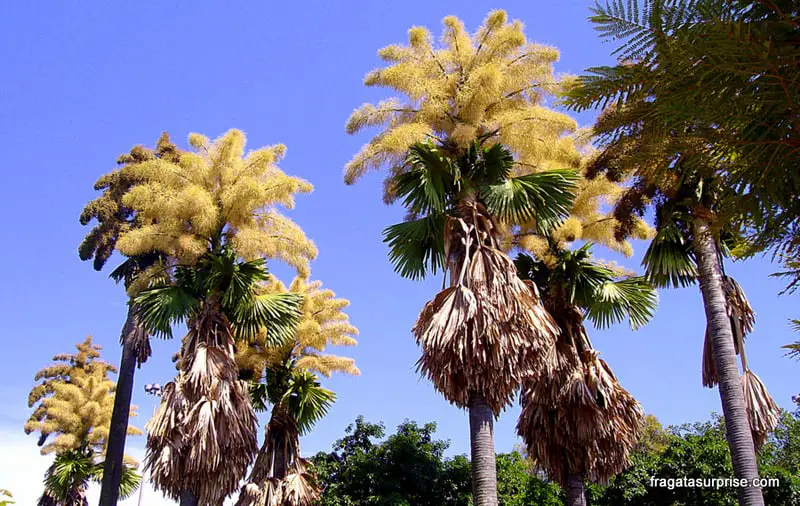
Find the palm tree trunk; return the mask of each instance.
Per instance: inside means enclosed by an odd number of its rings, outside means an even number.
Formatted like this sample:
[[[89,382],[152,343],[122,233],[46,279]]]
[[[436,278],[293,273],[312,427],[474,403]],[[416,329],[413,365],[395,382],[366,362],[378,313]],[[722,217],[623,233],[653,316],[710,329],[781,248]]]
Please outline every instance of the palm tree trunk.
[[[472,392],[469,403],[470,441],[471,445],[471,465],[473,500],[474,506],[498,506],[495,450],[493,438],[493,428],[494,414],[481,394]]]
[[[567,501],[566,506],[587,506],[587,503],[584,486],[584,478],[582,474],[578,473],[572,473],[567,475],[567,488],[566,492],[567,496]]]
[[[135,336],[139,327],[134,306],[129,304],[126,320],[122,330],[122,354],[117,382],[112,415],[109,431],[100,496],[99,506],[116,506],[119,498],[119,491],[132,397],[133,385],[138,353]]]
[[[191,491],[185,491],[181,494],[179,506],[198,506],[199,502],[197,497]]]
[[[694,219],[694,239],[693,248],[697,259],[699,279],[710,335],[711,345],[719,381],[719,389],[734,472],[736,478],[752,480],[758,477],[758,468],[755,450],[745,406],[745,402],[736,359],[732,330],[726,308],[726,301],[722,283],[717,246],[709,230],[708,222],[701,218]],[[764,501],[761,489],[756,487],[739,487],[738,492],[740,506],[764,506]]]
[[[276,443],[275,449],[273,473],[273,477],[280,480],[285,479],[288,465],[287,461],[286,442],[281,440]]]

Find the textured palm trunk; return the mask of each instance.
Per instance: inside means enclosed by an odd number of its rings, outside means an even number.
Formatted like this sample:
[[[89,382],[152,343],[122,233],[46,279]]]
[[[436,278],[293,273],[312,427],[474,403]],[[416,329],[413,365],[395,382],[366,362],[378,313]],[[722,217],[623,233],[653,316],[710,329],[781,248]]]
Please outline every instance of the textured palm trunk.
[[[110,424],[104,467],[99,506],[116,506],[119,498],[119,491],[132,397],[138,352],[135,345],[135,336],[138,326],[134,305],[129,305],[127,316],[122,331],[122,354],[116,388],[112,416]]]
[[[197,497],[192,492],[188,491],[184,491],[181,495],[180,500],[180,506],[198,506],[199,502]]]
[[[473,393],[470,399],[469,410],[471,456],[471,467],[473,498],[473,505],[478,506],[498,506],[495,450],[493,436],[493,428],[494,414],[481,394]]]
[[[734,472],[736,478],[752,480],[758,477],[758,468],[753,439],[751,433],[738,369],[730,320],[726,310],[726,302],[716,244],[709,230],[708,222],[700,218],[695,218],[693,248],[697,259],[699,279],[710,336],[711,346],[719,382],[719,389]],[[764,506],[764,501],[761,489],[756,487],[742,487],[738,489],[739,504],[745,506]]]
[[[285,441],[279,441],[277,445],[276,443],[273,472],[273,477],[280,480],[284,479],[286,476],[288,465],[287,458],[286,445]]]
[[[567,496],[567,501],[566,506],[587,506],[584,484],[584,478],[582,474],[578,473],[572,473],[567,476],[567,488],[566,492]]]

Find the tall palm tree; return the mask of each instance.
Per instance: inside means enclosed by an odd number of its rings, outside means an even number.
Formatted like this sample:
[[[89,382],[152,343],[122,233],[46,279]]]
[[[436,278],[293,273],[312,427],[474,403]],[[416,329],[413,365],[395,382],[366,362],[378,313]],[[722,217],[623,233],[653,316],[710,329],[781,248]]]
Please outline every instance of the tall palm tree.
[[[247,346],[239,350],[236,357],[240,376],[251,381],[251,397],[257,410],[265,410],[271,405],[270,419],[265,429],[265,440],[248,479],[239,496],[238,506],[263,505],[276,505],[309,506],[321,494],[313,472],[307,469],[307,462],[300,457],[299,436],[308,432],[317,421],[323,417],[336,398],[333,392],[321,387],[316,373],[329,377],[334,371],[356,375],[360,373],[352,359],[323,353],[328,345],[355,345],[356,328],[352,326],[343,310],[349,304],[348,300],[335,298],[334,291],[323,289],[320,282],[310,282],[298,276],[287,288],[275,278],[263,288],[270,293],[294,293],[303,297],[302,314],[291,341],[281,346],[269,346],[263,332]]]
[[[120,168],[101,177],[94,185],[95,190],[102,191],[102,195],[86,204],[80,217],[81,225],[87,225],[94,220],[96,224],[84,239],[79,248],[79,256],[84,261],[92,259],[94,270],[101,270],[114,251],[119,235],[141,224],[133,210],[122,203],[123,196],[136,185],[144,183],[144,179],[127,167],[131,165],[159,158],[176,161],[179,154],[176,146],[170,142],[168,134],[164,133],[159,139],[155,151],[137,145],[128,153],[120,156],[117,162]],[[106,453],[104,476],[100,496],[100,506],[116,506],[119,497],[120,483],[126,468],[123,464],[125,446],[134,382],[135,370],[149,358],[151,351],[148,334],[138,320],[135,306],[129,303],[126,319],[123,325],[120,339],[122,350]],[[164,274],[158,267],[167,262],[163,255],[153,251],[127,259],[110,274],[116,282],[123,281],[129,296],[133,295],[150,281],[150,277]]]
[[[278,206],[293,207],[295,194],[311,192],[312,187],[304,180],[286,175],[276,166],[286,149],[281,144],[244,153],[245,137],[241,131],[231,130],[213,142],[198,133],[188,137],[193,150],[182,151],[176,159],[155,158],[129,167],[144,182],[131,188],[122,198],[123,204],[133,210],[143,225],[121,233],[115,245],[124,255],[135,256],[155,251],[169,257],[173,281],[143,290],[134,299],[143,325],[157,334],[169,335],[172,323],[187,321],[188,331],[181,346],[178,377],[165,388],[162,404],[150,424],[146,465],[151,470],[156,487],[185,504],[216,504],[234,491],[257,451],[254,412],[247,395],[247,385],[238,378],[234,355],[234,341],[252,339],[265,327],[271,344],[290,339],[301,300],[295,295],[261,293],[260,284],[266,280],[265,258],[277,258],[296,268],[299,274],[306,274],[317,249],[298,226],[279,212]]]
[[[737,225],[748,200],[732,190],[738,186],[736,159],[721,157],[707,139],[707,133],[717,127],[690,119],[678,119],[657,113],[659,108],[669,105],[671,99],[659,85],[671,79],[668,59],[674,55],[668,42],[659,38],[653,58],[621,63],[615,67],[595,69],[596,75],[581,78],[567,96],[567,104],[577,109],[619,100],[601,114],[594,128],[604,146],[589,171],[597,175],[603,173],[611,180],[632,176],[633,182],[615,206],[614,213],[620,224],[616,232],[623,238],[629,231],[632,217],[641,217],[651,204],[655,207],[657,235],[651,243],[645,258],[648,280],[656,286],[681,286],[698,279],[707,320],[709,348],[714,360],[734,470],[737,478],[753,480],[759,476],[754,442],[748,412],[756,412],[746,403],[760,399],[766,403],[758,410],[766,413],[771,409],[767,398],[761,395],[745,395],[736,361],[737,348],[726,296],[722,259],[724,234],[738,235]],[[740,504],[763,505],[763,495],[758,487],[742,487],[739,491]],[[763,386],[745,371],[745,386],[754,392]],[[646,21],[658,27],[657,11]],[[600,13],[598,22],[606,22],[608,15]]]
[[[553,243],[554,262],[537,259],[521,253],[515,261],[520,277],[531,281],[541,289],[543,304],[558,326],[556,342],[556,364],[548,377],[528,377],[523,383],[522,410],[517,427],[518,434],[523,438],[532,459],[565,489],[569,506],[586,506],[584,480],[604,483],[627,467],[630,452],[637,444],[644,420],[644,414],[640,405],[617,381],[609,366],[592,347],[584,325],[584,317],[601,327],[606,327],[628,317],[633,328],[646,324],[652,316],[657,302],[656,292],[640,278],[621,276],[613,270],[594,261],[591,256],[591,242],[574,251],[560,249]]]
[[[387,169],[383,200],[389,204],[405,196],[398,186],[414,166],[406,161],[414,155],[412,146],[433,140],[447,153],[432,157],[458,159],[460,154],[480,152],[473,143],[501,144],[516,156],[513,176],[535,175],[553,168],[577,168],[581,157],[572,134],[577,130],[574,120],[547,107],[546,99],[563,85],[553,74],[553,63],[559,58],[557,49],[527,42],[521,22],[509,20],[504,10],[491,11],[474,35],[467,32],[462,22],[453,16],[445,17],[440,47],[426,28],[417,26],[408,31],[408,45],[389,45],[378,52],[387,65],[366,75],[365,85],[387,87],[399,96],[358,107],[349,118],[345,129],[352,134],[374,126],[380,129],[345,167],[345,183],[352,184],[369,169]],[[481,265],[485,253],[492,266],[491,279],[516,279],[511,260],[493,252],[506,246],[500,229],[515,223],[505,223],[509,209],[512,214],[531,203],[525,199],[539,191],[524,179],[495,187],[489,200],[464,186],[460,204],[452,203],[450,221],[437,217],[417,218],[428,209],[411,210],[409,222],[387,230],[395,265],[401,274],[414,278],[442,267],[450,273],[453,297],[464,295],[464,283],[472,285],[467,272],[461,277],[459,261],[467,265]],[[472,420],[475,445],[475,493],[477,504],[497,504],[490,419],[504,396],[502,392],[489,402],[494,406],[478,409],[482,396],[476,396]],[[513,281],[505,285],[506,293],[495,293],[497,305],[502,297],[521,299],[513,315],[504,310],[496,315],[501,321],[525,313],[537,323],[531,329],[543,330],[535,295],[528,295],[521,285]],[[428,306],[415,330],[419,342],[441,345],[443,340],[432,341],[435,330],[425,331],[427,319],[437,313],[437,304],[450,301],[444,296]],[[462,181],[454,172],[446,189],[438,180],[429,187],[434,205],[441,207],[443,195]],[[535,227],[539,217],[547,223],[546,201],[537,201],[541,216],[524,212],[513,216]],[[476,368],[463,373],[481,375],[452,389],[469,397],[470,386],[487,371]],[[514,384],[517,372],[492,371],[491,376]],[[456,310],[471,318],[477,307],[465,299],[466,306]],[[500,348],[494,348],[493,366],[504,366]],[[468,251],[460,242],[472,234],[484,235],[470,239]],[[424,370],[432,356],[424,352],[422,365]],[[513,338],[503,343],[527,347]],[[481,261],[471,264],[475,252],[480,252]],[[557,209],[561,204],[561,197],[552,200]],[[468,399],[460,398],[459,405],[466,407]],[[481,315],[476,330],[483,331]],[[474,280],[482,287],[485,279]]]
[[[268,343],[278,345],[288,340],[299,315],[300,298],[292,294],[258,294],[258,283],[268,279],[264,259],[247,262],[239,261],[231,248],[223,246],[220,250],[210,252],[190,267],[180,266],[175,269],[173,283],[143,290],[134,300],[144,324],[155,331],[169,335],[172,323],[187,322],[188,333],[184,337],[178,362],[178,378],[164,386],[161,404],[149,425],[146,463],[156,487],[187,504],[217,504],[235,490],[257,451],[256,432],[256,416],[250,403],[247,382],[239,380],[234,355],[236,340],[245,342],[256,335],[261,328],[267,328]]]
[[[508,150],[497,144],[486,147],[474,141],[464,153],[454,146],[425,144],[412,146],[408,159],[408,170],[396,177],[392,184],[415,219],[388,227],[385,235],[396,270],[406,277],[422,276],[426,270],[444,269],[451,285],[425,305],[412,331],[423,351],[417,367],[450,402],[469,411],[474,501],[480,506],[497,504],[493,432],[493,420],[512,400],[524,376],[551,368],[556,326],[542,306],[535,286],[522,282],[518,277],[512,261],[502,250],[502,224],[536,219],[543,231],[552,228],[568,213],[576,173],[566,170],[557,170],[516,177],[511,175],[514,159]]]
[[[36,375],[36,380],[41,382],[34,386],[29,396],[29,407],[37,406],[25,426],[26,434],[36,431],[40,433],[39,443],[43,455],[54,453],[56,458],[46,472],[44,493],[39,501],[40,506],[82,506],[86,504],[86,490],[90,481],[101,481],[103,474],[103,452],[107,441],[114,398],[114,382],[107,376],[111,372],[116,372],[115,368],[100,359],[100,346],[92,343],[90,336],[84,342],[76,345],[77,353],[56,355],[53,360],[57,363],[40,370]],[[127,456],[118,493],[125,497],[131,494],[138,488],[141,478],[134,470],[135,462]],[[142,433],[131,425],[126,432],[134,436]]]

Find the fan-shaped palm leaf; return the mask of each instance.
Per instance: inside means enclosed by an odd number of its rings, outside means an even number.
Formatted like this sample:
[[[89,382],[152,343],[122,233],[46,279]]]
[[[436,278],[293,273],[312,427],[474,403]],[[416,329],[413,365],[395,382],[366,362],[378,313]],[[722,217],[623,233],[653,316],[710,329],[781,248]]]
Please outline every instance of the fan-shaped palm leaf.
[[[517,177],[508,177],[502,182],[485,186],[482,190],[481,197],[491,215],[502,221],[512,223],[536,222],[537,231],[545,235],[558,226],[568,215],[573,201],[578,177],[574,170],[551,170]]]
[[[605,283],[597,289],[595,302],[587,306],[586,317],[600,328],[606,328],[614,324],[619,323],[628,318],[632,329],[636,329],[645,325],[651,320],[658,302],[657,293],[642,277],[633,277]]]
[[[119,495],[121,499],[126,499],[134,494],[139,488],[142,482],[142,476],[136,472],[134,468],[128,465],[123,465],[120,484]],[[92,479],[100,484],[102,481],[104,470],[104,465],[101,461],[94,469]]]
[[[697,278],[697,268],[691,243],[685,239],[676,225],[669,223],[660,228],[648,247],[642,262],[645,268],[646,276],[649,283],[656,287],[684,287],[693,284]]]
[[[421,279],[429,272],[433,274],[444,268],[445,262],[444,256],[443,233],[445,218],[445,214],[434,214],[416,220],[412,220],[390,226],[384,230],[384,241],[390,248],[389,257],[395,269],[401,276],[411,279]]]

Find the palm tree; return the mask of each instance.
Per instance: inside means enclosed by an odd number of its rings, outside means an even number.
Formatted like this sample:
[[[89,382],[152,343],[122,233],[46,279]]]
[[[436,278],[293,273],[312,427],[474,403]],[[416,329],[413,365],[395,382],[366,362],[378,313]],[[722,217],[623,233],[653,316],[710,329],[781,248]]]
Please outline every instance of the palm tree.
[[[302,299],[294,295],[261,293],[261,285],[267,278],[264,258],[278,258],[295,267],[300,274],[307,273],[316,249],[298,226],[278,212],[277,206],[293,207],[295,193],[312,191],[311,184],[283,173],[276,164],[286,147],[279,145],[244,153],[245,139],[243,132],[231,130],[213,142],[199,134],[190,135],[191,151],[183,151],[174,161],[159,157],[129,167],[144,183],[131,188],[122,198],[123,205],[134,210],[142,224],[119,235],[116,245],[120,252],[131,257],[155,251],[169,257],[172,281],[142,290],[134,299],[143,325],[155,333],[169,336],[172,323],[187,321],[188,331],[182,343],[176,380],[165,386],[162,403],[149,425],[146,467],[151,470],[155,486],[183,504],[216,504],[234,491],[256,453],[255,414],[247,396],[247,384],[238,379],[234,355],[235,340],[249,340],[266,328],[270,345],[290,339]]]
[[[95,220],[96,224],[79,246],[79,257],[85,261],[93,258],[93,269],[100,271],[114,252],[119,235],[141,224],[137,219],[134,210],[123,205],[122,198],[132,187],[145,181],[127,167],[130,165],[159,158],[176,161],[179,154],[177,149],[165,132],[159,139],[155,150],[149,150],[141,146],[136,146],[127,154],[120,156],[117,162],[121,167],[113,172],[103,175],[95,184],[94,189],[103,192],[101,196],[91,201],[85,206],[80,218],[81,225],[87,225]],[[135,306],[129,303],[126,319],[121,334],[122,356],[120,362],[106,454],[104,476],[100,496],[100,506],[113,506],[117,504],[121,480],[126,468],[123,464],[125,444],[131,406],[135,372],[150,356],[151,351],[148,334],[138,320]],[[116,282],[123,281],[129,296],[133,295],[150,281],[150,277],[164,274],[158,268],[167,261],[162,254],[150,252],[127,259],[110,274]]]
[[[657,233],[644,257],[648,280],[656,287],[679,286],[699,281],[708,327],[709,355],[713,356],[736,478],[753,480],[759,476],[752,430],[760,431],[769,424],[760,422],[752,425],[748,414],[761,413],[768,422],[771,400],[764,396],[763,386],[744,370],[744,386],[750,390],[745,394],[736,361],[737,346],[729,312],[730,305],[726,295],[722,257],[725,234],[737,238],[748,199],[735,191],[739,183],[736,158],[720,156],[707,139],[715,125],[687,118],[676,118],[659,112],[661,107],[669,107],[671,99],[660,86],[671,79],[669,58],[676,57],[668,41],[656,36],[653,55],[633,62],[627,61],[613,67],[594,69],[595,75],[581,78],[567,96],[567,104],[577,109],[618,100],[603,112],[594,128],[604,147],[589,171],[595,175],[603,173],[612,181],[631,176],[634,182],[615,206],[614,214],[618,219],[617,233],[622,238],[629,232],[633,217],[641,217],[650,204],[655,204]],[[739,492],[740,504],[763,505],[762,491],[756,487],[742,487]],[[620,21],[612,13],[601,12],[596,20],[602,26]],[[644,23],[662,27],[657,8]]]
[[[628,392],[621,387],[607,364],[592,347],[583,322],[586,317],[599,327],[606,327],[628,317],[633,328],[646,324],[652,316],[657,302],[656,292],[639,277],[622,277],[613,270],[592,260],[590,242],[574,251],[562,249],[552,243],[553,262],[536,259],[526,254],[519,254],[515,262],[521,278],[532,282],[541,289],[543,304],[558,326],[559,331],[556,340],[556,365],[548,377],[531,377],[523,382],[522,409],[517,429],[535,463],[565,488],[568,506],[586,506],[584,480],[605,483],[628,465],[630,452],[638,442],[644,420],[642,408]]]
[[[321,494],[314,475],[308,468],[308,463],[300,457],[299,437],[309,431],[317,421],[323,417],[336,398],[333,392],[321,387],[316,373],[329,377],[334,371],[357,375],[359,371],[352,359],[322,353],[328,345],[355,345],[356,328],[352,326],[343,310],[350,303],[344,299],[336,299],[333,291],[322,288],[320,282],[309,282],[297,276],[288,289],[275,278],[263,288],[270,293],[293,293],[303,297],[302,314],[291,341],[281,346],[268,346],[263,331],[250,345],[239,350],[236,356],[240,377],[251,381],[251,397],[257,410],[266,410],[268,405],[272,405],[270,419],[265,429],[265,440],[247,482],[243,487],[237,504],[241,506],[258,505],[275,505],[310,506]]]
[[[135,299],[143,324],[157,332],[169,335],[173,323],[187,322],[188,334],[184,337],[178,362],[178,378],[164,386],[161,404],[149,425],[146,464],[157,488],[165,491],[172,497],[191,504],[216,504],[235,490],[256,453],[256,416],[250,403],[247,383],[238,379],[238,371],[234,358],[235,340],[247,342],[262,328],[267,328],[268,343],[276,345],[287,341],[299,315],[300,298],[291,294],[258,294],[258,283],[268,279],[264,259],[242,263],[228,246],[218,251],[211,251],[191,267],[177,266],[172,283],[143,290]]]
[[[254,404],[266,407],[267,403],[272,406],[269,421],[265,428],[265,439],[247,482],[243,487],[236,506],[262,505],[267,506],[309,506],[320,497],[321,492],[309,462],[300,456],[299,437],[309,431],[317,421],[323,417],[336,398],[333,392],[322,387],[315,374],[297,367],[297,359],[290,359],[281,367],[273,367],[267,370],[265,383],[254,385]]]
[[[532,227],[550,225],[564,217],[569,202],[567,173],[547,173],[549,169],[563,167],[577,168],[581,158],[572,136],[577,126],[571,118],[546,107],[546,99],[563,85],[552,73],[559,52],[553,48],[527,42],[521,22],[509,20],[504,10],[491,11],[475,34],[467,33],[462,22],[453,16],[445,17],[442,47],[435,47],[431,33],[421,26],[409,29],[408,46],[389,45],[378,52],[388,66],[368,73],[364,84],[389,88],[401,96],[361,106],[350,115],[346,129],[351,134],[370,127],[382,128],[345,166],[345,183],[352,184],[369,169],[388,169],[383,196],[387,204],[409,196],[410,187],[426,172],[410,160],[414,158],[429,164],[436,181],[420,186],[430,193],[429,203],[416,194],[405,205],[411,211],[408,222],[386,229],[393,263],[402,275],[416,279],[441,268],[450,273],[451,287],[426,307],[413,331],[424,349],[420,366],[449,400],[464,408],[473,403],[472,416],[475,502],[479,506],[497,504],[491,419],[506,402],[506,392],[516,390],[521,370],[533,365],[522,362],[551,342],[553,331],[533,292],[518,281],[511,260],[499,251],[506,248],[504,228],[524,224]],[[506,338],[490,343],[491,352],[480,366],[467,358],[466,350],[450,357],[459,341],[445,339],[463,331],[461,338],[483,336],[485,317],[511,326],[502,330]],[[510,164],[494,165],[501,172],[481,175],[482,169],[470,168],[484,152],[483,145],[500,144],[516,156],[512,177]],[[437,330],[433,319],[447,310],[440,304],[450,304],[463,325]],[[495,282],[493,300],[485,306],[469,297],[484,288],[484,282]],[[436,384],[451,374],[448,360],[459,359],[461,368],[451,385]],[[503,387],[499,392],[475,391],[475,383],[492,379]],[[542,340],[523,342],[516,325],[527,325],[528,338],[538,333]],[[436,149],[418,149],[420,142],[435,141]],[[469,272],[468,266],[486,267],[485,273]],[[468,177],[449,169],[466,170]]]
[[[90,481],[102,481],[104,463],[102,458],[109,431],[112,408],[114,403],[114,383],[108,376],[108,372],[116,372],[115,368],[100,359],[100,346],[92,343],[90,336],[84,342],[77,345],[77,354],[57,354],[54,359],[57,363],[40,370],[35,377],[40,383],[34,386],[29,396],[29,407],[38,404],[25,426],[26,434],[36,431],[40,433],[39,443],[43,455],[55,453],[54,463],[48,468],[44,481],[45,489],[39,501],[39,505],[82,506],[86,504],[85,492]],[[141,478],[134,470],[135,462],[127,456],[118,493],[125,497],[129,496],[138,488]],[[142,434],[136,427],[129,426],[126,433],[133,435]],[[49,443],[50,436],[55,436]]]
[[[535,216],[542,230],[550,229],[568,213],[575,174],[571,171],[557,170],[516,177],[510,176],[515,161],[509,151],[496,143],[487,148],[475,141],[462,155],[453,146],[415,145],[410,150],[408,171],[397,176],[392,183],[415,219],[388,227],[385,235],[396,270],[406,277],[420,276],[428,269],[444,268],[451,284],[425,305],[412,331],[423,352],[417,367],[450,402],[469,411],[472,457],[473,489],[476,505],[497,505],[493,433],[493,420],[512,400],[522,378],[535,372],[550,370],[556,326],[542,306],[535,286],[523,283],[517,276],[513,263],[502,250],[502,223],[529,221]]]
[[[45,476],[45,490],[38,502],[38,506],[88,506],[85,492],[91,482],[102,483],[104,462],[97,462],[95,453],[88,446],[57,454],[53,463],[48,469]],[[134,471],[129,465],[123,465],[118,493],[118,497],[125,499],[133,495],[141,483],[141,476]]]

